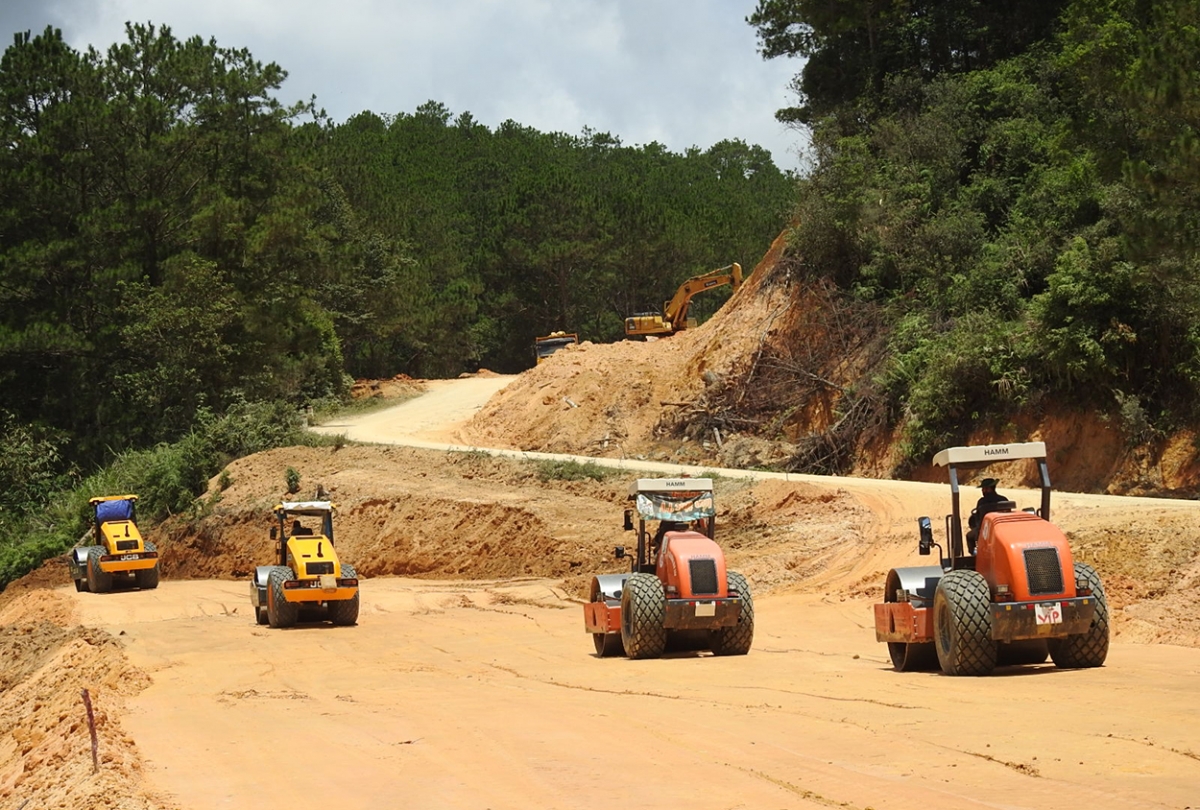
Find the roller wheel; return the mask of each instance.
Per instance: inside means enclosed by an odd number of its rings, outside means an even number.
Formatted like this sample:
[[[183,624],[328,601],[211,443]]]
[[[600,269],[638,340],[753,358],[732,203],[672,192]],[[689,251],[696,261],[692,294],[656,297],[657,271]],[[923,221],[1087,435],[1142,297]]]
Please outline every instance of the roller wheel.
[[[895,671],[905,672],[937,669],[939,665],[934,643],[930,642],[919,643],[915,642],[887,642],[888,650]],[[885,603],[897,602],[897,591],[900,586],[899,576],[892,570],[885,584]]]
[[[276,566],[271,569],[268,577],[267,604],[268,623],[273,628],[284,628],[294,626],[298,620],[299,608],[297,603],[287,602],[284,596],[283,583],[295,577],[290,567]]]
[[[920,671],[937,670],[939,663],[934,643],[894,642],[888,642],[888,649],[894,669],[899,672]]]
[[[266,607],[255,607],[256,621],[257,625],[269,625],[269,620],[268,611]]]
[[[934,632],[936,652],[942,671],[949,675],[977,676],[991,673],[995,669],[997,658],[997,645],[991,636],[991,598],[989,586],[981,573],[969,570],[954,570],[942,577],[934,593]]]
[[[665,627],[666,601],[664,588],[658,578],[651,574],[635,573],[626,580],[622,593],[621,640],[628,657],[632,659],[660,657],[665,649],[667,635]]]
[[[607,657],[618,656],[624,654],[624,649],[622,641],[622,637],[620,633],[593,633],[592,635],[594,642],[596,653],[598,657]]]
[[[100,558],[104,552],[103,547],[93,546],[88,549],[87,558],[87,570],[86,568],[88,590],[94,593],[101,593],[111,591],[113,586],[113,575],[102,570],[100,563]]]
[[[1063,668],[1084,668],[1099,667],[1105,662],[1109,646],[1109,615],[1105,593],[1099,575],[1089,564],[1075,561],[1074,568],[1077,589],[1090,589],[1096,601],[1096,607],[1093,622],[1086,632],[1059,639],[1052,639],[1049,643],[1049,652],[1056,666]]]
[[[88,588],[86,579],[78,579],[74,580],[75,588],[77,592],[85,592]]]
[[[711,649],[715,655],[746,655],[751,648],[754,631],[754,606],[750,587],[744,576],[736,572],[728,571],[727,576],[727,585],[729,594],[738,596],[742,602],[737,624],[727,627],[721,627],[711,632]]]

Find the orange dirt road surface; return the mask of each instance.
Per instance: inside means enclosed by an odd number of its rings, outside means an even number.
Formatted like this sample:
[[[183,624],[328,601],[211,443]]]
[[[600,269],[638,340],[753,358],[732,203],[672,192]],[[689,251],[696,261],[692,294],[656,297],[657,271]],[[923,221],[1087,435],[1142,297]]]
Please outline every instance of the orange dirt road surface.
[[[245,583],[222,581],[166,582],[154,593],[74,594],[82,621],[121,635],[132,663],[150,674],[154,684],[131,701],[124,723],[144,753],[150,787],[188,808],[247,807],[270,809],[320,806],[333,793],[341,808],[587,808],[604,801],[623,808],[1025,808],[1187,808],[1200,800],[1200,649],[1115,643],[1105,668],[1067,672],[1047,666],[1011,668],[989,678],[950,678],[931,673],[896,674],[870,629],[870,601],[783,594],[759,599],[755,647],[747,657],[719,658],[685,652],[657,660],[596,659],[581,623],[581,609],[550,581],[435,582],[390,578],[364,581],[361,624],[353,629],[314,625],[281,632],[256,626],[249,614]]]

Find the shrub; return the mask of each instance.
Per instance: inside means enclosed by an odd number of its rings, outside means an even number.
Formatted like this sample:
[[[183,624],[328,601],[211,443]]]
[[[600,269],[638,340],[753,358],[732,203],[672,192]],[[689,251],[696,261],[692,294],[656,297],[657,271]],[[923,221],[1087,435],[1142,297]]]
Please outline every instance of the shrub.
[[[603,481],[618,474],[617,470],[598,465],[593,462],[582,463],[570,460],[560,461],[547,461],[538,462],[538,476],[541,481],[560,480],[574,481],[585,480]]]

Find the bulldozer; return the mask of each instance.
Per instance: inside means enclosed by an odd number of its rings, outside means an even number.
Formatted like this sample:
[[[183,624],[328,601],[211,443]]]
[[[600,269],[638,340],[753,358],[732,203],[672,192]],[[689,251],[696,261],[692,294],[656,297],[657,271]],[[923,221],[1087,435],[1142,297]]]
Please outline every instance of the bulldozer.
[[[634,506],[624,511],[624,529],[633,532],[636,512],[636,550],[630,556],[622,545],[614,548],[615,559],[630,559],[630,573],[593,576],[589,600],[584,606],[585,631],[592,634],[598,658],[623,654],[633,659],[661,657],[672,640],[685,641],[690,649],[708,649],[717,655],[743,655],[749,652],[754,634],[754,611],[750,585],[742,574],[727,570],[722,550],[715,540],[715,513],[712,480],[707,478],[669,478],[665,479],[638,479],[631,484],[628,497]],[[647,530],[647,521],[659,523],[653,534]]]
[[[155,589],[159,583],[158,551],[153,543],[143,539],[136,523],[136,507],[137,495],[125,495],[94,497],[89,500],[93,515],[93,527],[88,533],[90,544],[75,546],[68,556],[68,566],[77,591],[99,593],[111,591],[117,585],[133,585],[141,589]]]
[[[1050,521],[1051,491],[1044,441],[945,448],[934,456],[933,463],[948,470],[951,487],[951,513],[945,517],[945,549],[935,542],[930,518],[918,518],[920,556],[938,549],[939,565],[892,569],[886,576],[883,602],[873,605],[877,641],[886,642],[895,671],[939,668],[947,675],[980,676],[989,674],[999,665],[1044,663],[1048,656],[1060,668],[1100,667],[1105,661],[1109,645],[1109,613],[1102,581],[1091,565],[1075,560],[1065,534]],[[1040,505],[1018,509],[1015,501],[1002,499],[978,505],[972,513],[965,549],[960,501],[959,470],[978,470],[995,463],[1033,459],[1040,479]]]
[[[313,621],[322,618],[336,625],[346,626],[356,624],[359,613],[359,583],[354,567],[340,560],[334,545],[333,518],[337,507],[329,501],[282,502],[273,509],[276,522],[269,530],[275,553],[275,564],[256,567],[250,586],[251,603],[258,624],[278,628],[292,627],[300,621],[302,609]]]
[[[559,350],[569,345],[579,344],[578,334],[561,331],[555,331],[546,336],[536,337],[534,341],[534,352],[536,364],[540,364]]]
[[[630,337],[664,336],[695,326],[695,321],[687,318],[692,297],[701,292],[730,284],[735,292],[740,287],[742,280],[742,270],[740,264],[736,263],[687,279],[677,290],[672,298],[665,303],[661,313],[638,313],[626,318],[624,326],[625,334]]]

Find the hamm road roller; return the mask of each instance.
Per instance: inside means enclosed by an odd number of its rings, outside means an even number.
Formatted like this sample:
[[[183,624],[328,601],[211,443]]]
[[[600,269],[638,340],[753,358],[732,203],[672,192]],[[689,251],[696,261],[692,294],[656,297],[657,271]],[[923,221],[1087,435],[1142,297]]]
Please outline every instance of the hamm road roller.
[[[584,606],[585,631],[592,633],[598,657],[623,654],[635,659],[658,657],[666,650],[669,640],[686,638],[689,647],[710,649],[716,655],[745,655],[753,640],[754,614],[750,586],[741,574],[727,570],[723,553],[715,541],[715,512],[712,480],[707,478],[636,479],[628,493],[634,507],[625,510],[624,529],[633,532],[636,512],[636,549],[631,556],[619,545],[615,550],[616,559],[630,559],[630,573],[594,576],[588,602]],[[647,521],[658,524],[654,531],[647,530]]]
[[[928,555],[937,547],[939,565],[891,569],[886,578],[883,603],[874,606],[877,641],[886,642],[896,671],[939,667],[947,675],[987,675],[998,665],[1044,662],[1048,655],[1057,666],[1067,668],[1099,667],[1105,662],[1109,644],[1109,614],[1101,580],[1092,566],[1074,559],[1065,534],[1050,521],[1051,489],[1044,442],[1021,443],[947,448],[934,456],[934,465],[948,468],[951,490],[951,513],[945,517],[945,549],[935,542],[930,518],[919,517],[919,554]],[[1040,476],[1040,505],[1019,509],[1016,503],[1001,497],[981,498],[970,519],[965,548],[958,471],[977,470],[997,463],[1032,459]]]

